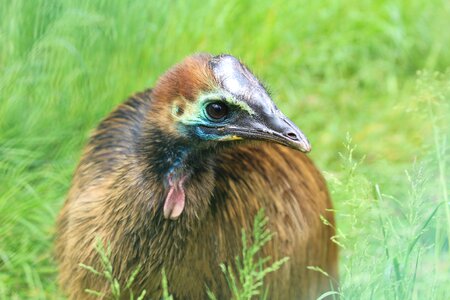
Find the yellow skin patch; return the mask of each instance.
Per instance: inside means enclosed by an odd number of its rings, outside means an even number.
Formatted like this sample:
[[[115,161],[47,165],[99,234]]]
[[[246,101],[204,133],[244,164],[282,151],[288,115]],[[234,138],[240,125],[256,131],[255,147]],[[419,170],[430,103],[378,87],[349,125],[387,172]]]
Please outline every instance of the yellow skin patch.
[[[228,136],[223,136],[225,137],[218,139],[221,141],[230,141],[243,140],[243,138],[235,135],[230,135]]]

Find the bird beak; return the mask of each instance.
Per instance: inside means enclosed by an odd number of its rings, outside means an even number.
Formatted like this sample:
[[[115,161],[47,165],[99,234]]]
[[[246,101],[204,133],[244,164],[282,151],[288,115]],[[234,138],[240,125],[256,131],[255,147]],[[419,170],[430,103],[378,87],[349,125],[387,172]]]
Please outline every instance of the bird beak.
[[[242,114],[231,121],[228,125],[219,128],[211,134],[218,134],[222,141],[243,139],[260,140],[278,143],[303,152],[309,152],[311,148],[310,144],[304,134],[298,129],[296,125],[285,116],[276,106],[264,87],[252,73],[241,63],[235,58],[229,55],[222,55],[213,58],[210,63],[214,75],[220,83],[222,88],[234,95],[240,95],[241,99],[234,100],[245,102],[249,107],[248,114]]]
[[[259,140],[277,143],[291,148],[306,153],[311,151],[311,146],[308,140],[301,130],[290,120],[277,109],[269,113],[264,113],[254,117],[249,117],[228,126],[222,128],[224,134],[227,134],[229,140],[236,139]]]

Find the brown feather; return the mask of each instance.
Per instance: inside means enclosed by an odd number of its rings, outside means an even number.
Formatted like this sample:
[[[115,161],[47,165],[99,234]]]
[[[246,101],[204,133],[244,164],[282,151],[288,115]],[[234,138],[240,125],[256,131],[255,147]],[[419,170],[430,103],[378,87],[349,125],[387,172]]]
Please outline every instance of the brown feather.
[[[192,81],[186,79],[202,77],[206,73],[197,67],[195,77],[179,71],[185,77],[182,95],[159,84],[158,99],[151,90],[135,95],[110,114],[99,126],[90,139],[74,177],[72,186],[57,223],[56,253],[59,264],[61,285],[71,299],[90,299],[85,288],[102,291],[109,295],[110,288],[105,280],[79,267],[79,262],[102,270],[99,256],[94,249],[97,237],[111,245],[111,259],[114,275],[123,286],[137,265],[142,265],[133,287],[136,294],[146,288],[148,298],[161,298],[161,269],[165,268],[171,293],[178,299],[206,299],[206,285],[222,300],[230,297],[229,289],[219,267],[220,263],[232,264],[235,256],[241,253],[241,228],[250,231],[256,213],[263,207],[269,220],[269,229],[277,234],[263,250],[263,256],[270,256],[275,260],[289,255],[290,259],[280,270],[266,278],[265,284],[269,287],[270,299],[313,299],[330,288],[329,279],[318,272],[309,270],[306,266],[317,266],[337,278],[337,247],[330,239],[334,234],[333,227],[324,225],[320,219],[321,214],[334,225],[330,201],[324,179],[306,155],[288,148],[268,143],[248,144],[243,143],[215,151],[213,157],[206,157],[196,168],[186,187],[186,209],[177,221],[167,220],[162,217],[161,212],[165,191],[158,174],[148,168],[148,160],[154,154],[147,128],[155,126],[152,117],[158,116],[168,124],[170,120],[161,99],[182,97],[190,101],[196,89],[208,87],[205,78]],[[168,136],[176,135],[175,131],[166,126]],[[163,80],[173,80],[176,76],[171,73]]]

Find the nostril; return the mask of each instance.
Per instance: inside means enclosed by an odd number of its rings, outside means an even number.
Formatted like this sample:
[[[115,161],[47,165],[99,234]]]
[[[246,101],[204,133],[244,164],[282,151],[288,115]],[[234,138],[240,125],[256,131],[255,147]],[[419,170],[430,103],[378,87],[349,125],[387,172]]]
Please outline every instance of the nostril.
[[[292,132],[289,132],[285,135],[287,136],[291,139],[294,140],[298,140],[298,138],[296,134]]]

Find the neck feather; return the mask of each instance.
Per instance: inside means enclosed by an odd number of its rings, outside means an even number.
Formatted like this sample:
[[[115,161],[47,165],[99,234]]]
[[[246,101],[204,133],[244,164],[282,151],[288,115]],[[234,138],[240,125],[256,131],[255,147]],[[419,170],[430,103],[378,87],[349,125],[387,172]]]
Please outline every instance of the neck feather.
[[[153,183],[155,187],[160,191],[156,197],[155,202],[158,206],[157,214],[161,216],[163,213],[163,208],[171,185],[175,182],[183,182],[185,197],[185,207],[179,218],[180,222],[187,222],[190,226],[194,222],[203,218],[210,206],[210,200],[214,186],[214,160],[215,150],[211,148],[200,147],[189,140],[173,136],[164,132],[156,126],[152,126],[146,130],[140,142],[140,155],[145,166],[145,179]]]

